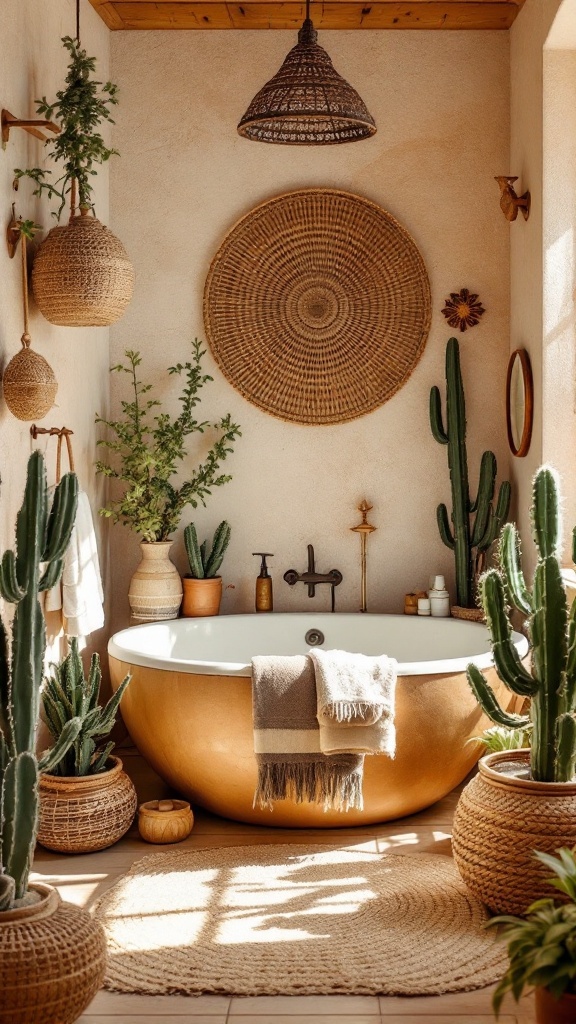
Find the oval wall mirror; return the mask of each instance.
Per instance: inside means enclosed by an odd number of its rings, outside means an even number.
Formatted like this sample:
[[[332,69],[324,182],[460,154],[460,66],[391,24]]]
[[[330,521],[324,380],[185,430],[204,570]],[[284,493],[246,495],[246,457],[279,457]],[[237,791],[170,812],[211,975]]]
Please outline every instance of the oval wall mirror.
[[[512,354],[509,361],[507,374],[506,397],[507,430],[509,447],[513,455],[517,457],[524,457],[529,452],[532,431],[534,398],[533,391],[533,381],[530,360],[527,351],[523,349],[517,349]]]

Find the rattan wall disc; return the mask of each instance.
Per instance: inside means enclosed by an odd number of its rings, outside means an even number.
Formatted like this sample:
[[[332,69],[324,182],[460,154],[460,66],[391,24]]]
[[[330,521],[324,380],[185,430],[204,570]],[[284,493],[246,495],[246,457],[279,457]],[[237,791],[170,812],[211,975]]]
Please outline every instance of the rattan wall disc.
[[[248,400],[268,413],[283,419],[308,424],[330,424],[354,419],[382,405],[405,383],[421,356],[429,331],[431,311],[430,289],[424,262],[413,239],[389,213],[367,199],[335,189],[305,189],[279,196],[256,207],[233,227],[216,253],[209,271],[204,294],[205,325],[214,357],[229,382]]]

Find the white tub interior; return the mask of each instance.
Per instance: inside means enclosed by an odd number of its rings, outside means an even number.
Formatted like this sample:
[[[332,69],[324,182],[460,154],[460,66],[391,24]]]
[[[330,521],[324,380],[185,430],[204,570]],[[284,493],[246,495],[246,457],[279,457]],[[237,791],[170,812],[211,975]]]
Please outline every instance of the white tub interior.
[[[180,619],[140,625],[121,631],[111,638],[108,647],[110,655],[125,662],[145,667],[193,673],[246,676],[251,674],[250,660],[257,655],[292,655],[308,653],[305,635],[309,629],[319,629],[325,636],[324,649],[341,649],[373,656],[385,653],[399,661],[399,675],[454,673],[463,671],[471,660],[481,669],[492,665],[489,633],[484,625],[455,619],[427,618],[400,615],[274,613],[270,614],[235,615],[193,619]],[[514,633],[513,638],[521,658],[528,652],[528,642],[520,633]]]

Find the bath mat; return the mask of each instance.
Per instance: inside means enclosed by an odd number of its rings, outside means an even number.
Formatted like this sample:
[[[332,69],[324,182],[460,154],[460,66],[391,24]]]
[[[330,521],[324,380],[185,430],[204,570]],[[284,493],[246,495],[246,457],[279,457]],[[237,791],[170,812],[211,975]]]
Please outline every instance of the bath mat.
[[[197,851],[171,851],[148,856],[138,862],[97,904],[96,914],[107,930],[109,959],[105,987],[117,991],[149,994],[214,993],[230,995],[365,994],[425,995],[476,989],[497,981],[507,967],[505,949],[483,925],[488,916],[484,908],[465,888],[450,857],[426,854],[408,855],[374,853],[359,849],[268,844]]]

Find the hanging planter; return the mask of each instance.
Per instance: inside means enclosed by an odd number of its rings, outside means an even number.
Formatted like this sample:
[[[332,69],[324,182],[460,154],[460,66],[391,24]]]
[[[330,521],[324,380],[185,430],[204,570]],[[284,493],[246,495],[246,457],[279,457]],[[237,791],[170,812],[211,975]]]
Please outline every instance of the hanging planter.
[[[64,37],[62,41],[71,56],[64,90],[58,92],[56,101],[49,105],[44,97],[37,105],[38,112],[50,119],[57,117],[63,129],[57,138],[47,140],[52,158],[64,165],[64,174],[54,181],[46,178],[51,172],[36,168],[15,171],[17,178],[28,177],[36,183],[35,195],[47,195],[49,199],[57,198],[60,204],[55,216],[58,221],[70,201],[70,219],[67,225],[53,228],[38,250],[32,273],[32,287],[38,307],[48,321],[58,326],[109,326],[121,317],[132,297],[134,270],[125,249],[120,240],[90,212],[94,213],[91,178],[95,174],[94,165],[105,162],[118,152],[106,146],[98,130],[103,121],[113,123],[109,107],[117,103],[116,86],[109,82],[103,84],[91,78],[95,68],[95,58],[88,57],[77,38]]]

